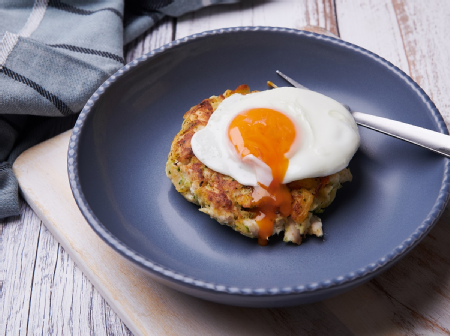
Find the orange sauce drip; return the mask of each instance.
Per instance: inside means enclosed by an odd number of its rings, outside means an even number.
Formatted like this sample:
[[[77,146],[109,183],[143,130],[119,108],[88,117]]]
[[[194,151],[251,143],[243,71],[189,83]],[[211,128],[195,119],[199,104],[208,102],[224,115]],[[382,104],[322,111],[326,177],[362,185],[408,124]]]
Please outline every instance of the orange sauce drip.
[[[282,184],[289,164],[289,160],[285,155],[290,149],[296,137],[296,132],[294,124],[287,116],[273,109],[261,108],[249,110],[236,116],[232,121],[228,130],[228,135],[231,142],[242,158],[250,154],[252,154],[270,167],[273,179],[268,187],[258,182],[258,186],[254,188],[253,195],[253,204],[257,206],[254,211],[256,212],[256,221],[259,227],[259,236],[258,243],[263,246],[267,245],[268,237],[272,235],[274,223],[278,213],[286,217],[290,215],[292,201],[290,192],[286,185]]]

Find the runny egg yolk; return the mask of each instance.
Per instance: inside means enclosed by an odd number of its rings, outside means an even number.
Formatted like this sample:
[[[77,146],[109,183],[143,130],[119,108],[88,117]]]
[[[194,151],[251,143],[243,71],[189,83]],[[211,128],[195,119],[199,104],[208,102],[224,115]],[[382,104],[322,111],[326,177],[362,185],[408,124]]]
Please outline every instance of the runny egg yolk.
[[[256,221],[259,227],[259,237],[258,241],[260,245],[267,245],[268,237],[272,235],[274,223],[278,213],[287,218],[291,212],[291,194],[287,186],[282,183],[290,162],[286,156],[294,142],[296,135],[296,130],[292,121],[284,114],[272,109],[264,108],[255,108],[238,115],[232,121],[228,129],[228,135],[231,142],[242,159],[248,155],[252,154],[270,167],[272,174],[272,181],[268,187],[259,182],[252,195],[256,214]]]

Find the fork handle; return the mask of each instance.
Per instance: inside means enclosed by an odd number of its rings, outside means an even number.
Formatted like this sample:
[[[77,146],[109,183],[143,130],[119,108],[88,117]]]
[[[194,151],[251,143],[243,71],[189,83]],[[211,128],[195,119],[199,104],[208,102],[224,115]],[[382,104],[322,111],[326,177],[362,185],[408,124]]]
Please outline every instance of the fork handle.
[[[359,112],[351,112],[357,124],[362,126],[394,137],[428,149],[450,158],[450,136],[437,132],[408,124],[397,121],[371,115]]]

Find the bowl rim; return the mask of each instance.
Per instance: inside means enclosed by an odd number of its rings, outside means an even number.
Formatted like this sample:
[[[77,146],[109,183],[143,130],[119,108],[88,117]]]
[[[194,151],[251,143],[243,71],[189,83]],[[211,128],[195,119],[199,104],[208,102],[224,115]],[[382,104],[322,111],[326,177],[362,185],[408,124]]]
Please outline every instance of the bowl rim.
[[[79,141],[86,118],[91,112],[96,101],[107,91],[109,86],[132,68],[144,62],[165,51],[201,38],[216,35],[244,32],[276,32],[303,36],[341,46],[356,52],[375,61],[389,69],[408,85],[422,100],[428,108],[441,133],[448,134],[447,126],[435,105],[419,85],[412,80],[407,74],[385,59],[363,48],[337,38],[316,33],[288,28],[259,26],[234,27],[211,30],[195,34],[175,40],[156,49],[127,64],[106,80],[91,96],[82,110],[73,129],[68,148],[67,165],[70,186],[75,200],[84,217],[95,232],[109,245],[123,256],[139,265],[154,275],[182,285],[188,285],[198,289],[212,292],[234,294],[249,296],[269,296],[308,293],[326,289],[344,287],[375,275],[391,266],[408,252],[430,231],[441,215],[444,210],[449,198],[450,180],[450,160],[446,159],[443,180],[437,199],[427,216],[413,233],[392,251],[377,261],[355,271],[334,278],[321,281],[295,285],[291,287],[259,288],[241,288],[213,283],[187,276],[164,266],[156,263],[134,251],[122,242],[106,229],[90,208],[82,191],[78,175],[78,167]]]

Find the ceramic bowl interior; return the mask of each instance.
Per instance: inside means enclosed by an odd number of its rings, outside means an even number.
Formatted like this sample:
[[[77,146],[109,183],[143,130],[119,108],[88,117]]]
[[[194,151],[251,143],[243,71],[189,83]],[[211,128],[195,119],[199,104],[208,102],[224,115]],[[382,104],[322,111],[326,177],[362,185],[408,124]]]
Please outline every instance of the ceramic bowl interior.
[[[152,276],[177,289],[209,299],[232,304],[264,306],[303,303],[302,294],[307,293],[309,302],[330,296],[354,283],[369,279],[396,261],[424,236],[444,208],[448,189],[447,159],[421,148],[364,128],[360,128],[361,146],[349,165],[355,179],[340,190],[335,201],[323,214],[324,238],[307,238],[301,246],[283,243],[281,237],[271,238],[268,246],[260,247],[255,240],[244,237],[211,219],[178,194],[165,174],[165,165],[172,140],[181,127],[184,113],[192,106],[211,96],[220,94],[241,84],[248,84],[252,90],[266,90],[268,79],[280,86],[288,86],[274,71],[279,69],[306,86],[348,105],[354,110],[398,120],[446,133],[445,124],[431,101],[410,78],[386,61],[362,49],[336,39],[294,30],[269,28],[240,28],[209,32],[172,43],[126,66],[99,88],[84,109],[74,130],[69,153],[69,176],[76,200],[82,212],[101,237],[117,250],[150,272]]]

